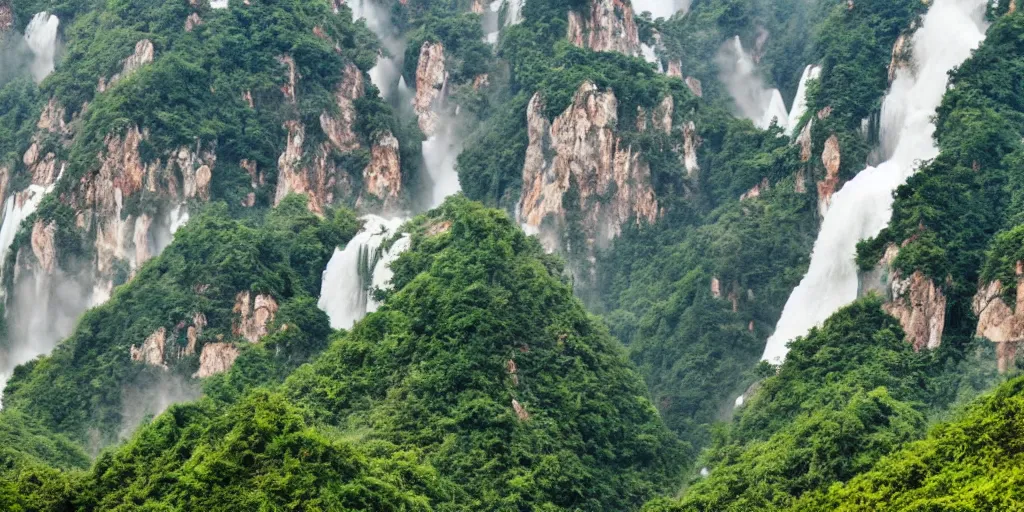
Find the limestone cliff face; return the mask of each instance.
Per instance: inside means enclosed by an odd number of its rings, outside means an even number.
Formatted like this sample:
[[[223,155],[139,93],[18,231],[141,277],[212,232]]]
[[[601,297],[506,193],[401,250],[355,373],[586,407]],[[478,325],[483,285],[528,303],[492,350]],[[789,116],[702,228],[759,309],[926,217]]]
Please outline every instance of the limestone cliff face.
[[[899,320],[909,340],[917,351],[923,348],[933,349],[940,346],[944,326],[947,301],[943,293],[929,277],[918,271],[908,278],[904,278],[897,272],[893,272],[890,287],[892,294],[891,300],[883,305],[884,309]]]
[[[14,23],[13,13],[10,5],[5,1],[0,3],[0,34],[10,30]]]
[[[356,194],[356,204],[363,204],[372,197],[384,208],[396,206],[401,196],[401,163],[398,139],[390,133],[383,133],[370,143],[370,161],[362,171],[363,191],[353,191],[349,171],[338,166],[333,155],[352,152],[363,147],[359,137],[355,132],[356,116],[355,101],[366,93],[363,72],[353,64],[348,64],[334,94],[338,113],[325,112],[320,115],[320,125],[328,140],[312,148],[306,146],[306,127],[297,120],[286,121],[284,127],[287,132],[285,148],[278,160],[278,178],[275,196],[275,206],[290,193],[306,194],[310,210],[320,214],[340,196]],[[253,163],[247,161],[242,164],[252,177],[253,189],[257,188],[262,180]],[[243,204],[251,205],[254,199]]]
[[[910,46],[911,37],[907,32],[899,36],[896,41],[892,50],[891,61],[888,70],[888,76],[890,84],[896,79],[897,74],[900,69],[904,69],[912,65],[912,52]]]
[[[200,362],[198,371],[192,376],[195,378],[204,378],[226,372],[230,369],[240,353],[238,348],[228,343],[218,342],[204,345],[200,355]]]
[[[344,70],[342,79],[335,91],[334,96],[339,114],[331,115],[325,112],[320,117],[321,127],[336,150],[344,152],[351,151],[360,147],[358,138],[354,132],[356,113],[354,102],[365,94],[362,72],[354,64],[349,63]]]
[[[146,338],[139,348],[133,345],[130,348],[130,355],[132,360],[156,367],[166,368],[165,359],[165,351],[167,328],[161,327]]]
[[[254,344],[267,334],[268,325],[272,322],[278,310],[278,305],[272,296],[262,294],[256,295],[254,299],[249,291],[243,291],[237,295],[233,311],[238,317],[232,322],[232,331],[234,335],[243,337]]]
[[[284,76],[285,82],[279,87],[287,102],[295,104],[296,100],[296,92],[297,74],[295,61],[290,55],[282,55],[277,57],[277,61],[285,69]]]
[[[32,184],[47,187],[53,184],[56,180],[65,163],[57,158],[57,150],[70,144],[74,131],[74,123],[65,122],[66,110],[52,97],[42,111],[31,140],[31,144],[21,159],[32,178]]]
[[[997,357],[998,369],[1002,373],[1008,370],[1015,361],[1017,348],[1024,339],[1024,262],[1016,262],[1016,282],[1015,307],[1011,309],[1004,300],[1004,291],[1003,284],[997,280],[980,286],[972,302],[972,310],[978,317],[976,332],[977,336],[986,338],[997,344]]]
[[[149,234],[154,219],[146,214],[123,214],[126,202],[137,195],[145,193],[152,201],[176,204],[189,199],[209,200],[209,189],[216,158],[213,148],[207,149],[182,147],[149,163],[144,163],[139,152],[140,144],[149,137],[148,132],[131,126],[122,134],[108,134],[104,142],[105,149],[100,155],[100,166],[97,172],[88,175],[78,182],[72,192],[69,202],[77,213],[76,226],[86,232],[95,229],[96,270],[100,276],[109,277],[116,260],[126,260],[131,269],[136,269],[152,255],[148,246]]]
[[[947,300],[942,291],[931,279],[918,270],[909,277],[905,277],[892,265],[899,253],[899,247],[890,243],[875,270],[862,275],[860,281],[861,295],[871,292],[877,292],[887,298],[882,308],[900,321],[908,340],[917,351],[924,348],[933,349],[940,346],[945,323]]]
[[[392,205],[397,203],[401,190],[402,179],[399,150],[399,141],[390,133],[386,133],[375,141],[371,149],[371,157],[369,165],[363,171],[363,184],[366,194],[384,202],[385,205]]]
[[[416,74],[416,90],[413,102],[414,111],[418,117],[420,129],[425,135],[430,136],[435,133],[439,119],[436,109],[437,105],[443,98],[443,93],[448,77],[445,64],[445,52],[444,47],[441,43],[427,42],[421,47]]]
[[[650,183],[650,169],[639,153],[616,136],[617,100],[612,91],[600,91],[592,82],[580,85],[570,106],[551,123],[545,118],[543,101],[539,94],[533,97],[528,107],[527,117],[529,142],[523,173],[523,187],[517,215],[520,222],[535,231],[555,229],[555,239],[566,225],[567,211],[562,202],[569,191],[576,195],[586,241],[591,246],[617,236],[622,226],[631,219],[642,222],[654,223],[658,214],[658,203]]]
[[[41,269],[48,274],[52,273],[55,269],[56,265],[56,248],[55,241],[56,225],[52,222],[46,223],[41,219],[37,219],[33,226],[30,242],[34,256],[39,263]]]
[[[570,11],[568,23],[568,38],[574,45],[598,51],[612,51],[634,56],[641,54],[638,28],[635,21],[633,7],[627,0],[590,0],[588,8],[584,12]]]
[[[114,75],[108,79],[101,77],[96,90],[101,93],[104,92],[121,80],[126,79],[143,66],[153,61],[155,51],[153,43],[147,39],[143,39],[136,43],[133,53],[126,58],[122,63],[122,71]]]
[[[693,121],[688,121],[683,128],[683,156],[684,166],[687,172],[687,176],[692,179],[696,176],[700,169],[698,162],[698,158],[697,151],[702,142],[697,132],[696,126]]]
[[[834,133],[826,140],[824,149],[822,155],[822,160],[826,173],[825,177],[817,183],[819,204],[819,214],[824,217],[831,203],[831,199],[839,184],[839,175],[841,160],[841,152],[838,138]]]

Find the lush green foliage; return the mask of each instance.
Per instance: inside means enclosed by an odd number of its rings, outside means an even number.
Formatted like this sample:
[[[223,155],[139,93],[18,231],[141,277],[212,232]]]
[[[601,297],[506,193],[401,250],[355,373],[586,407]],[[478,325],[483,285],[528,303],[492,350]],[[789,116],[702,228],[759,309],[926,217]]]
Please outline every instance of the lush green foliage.
[[[986,510],[1016,510],[1024,499],[1019,485],[1022,469],[1022,427],[1024,420],[1021,416],[1024,404],[1024,379],[1019,378],[1001,386],[993,393],[981,399],[953,422],[935,427],[926,439],[916,442],[878,462],[871,470],[856,477],[849,482],[809,496],[794,505],[793,510],[835,511]]]
[[[302,197],[291,197],[256,226],[230,219],[224,206],[212,206],[179,231],[173,244],[159,257],[146,264],[132,281],[116,290],[109,302],[84,314],[75,332],[49,356],[19,367],[5,391],[5,408],[23,411],[45,426],[84,442],[91,431],[103,444],[116,438],[123,421],[125,389],[159,386],[163,371],[130,361],[130,346],[140,346],[149,335],[163,327],[168,333],[165,354],[178,354],[188,344],[186,327],[192,325],[194,315],[201,312],[207,321],[196,354],[171,360],[176,373],[191,375],[198,367],[198,352],[207,341],[239,338],[232,328],[236,295],[244,291],[269,294],[282,304],[275,325],[288,325],[287,331],[270,336],[263,344],[274,364],[293,368],[324,347],[329,330],[327,318],[310,298],[319,295],[321,273],[336,246],[345,244],[358,226],[351,212],[337,211],[323,221],[307,211]],[[261,377],[272,381],[273,373]]]

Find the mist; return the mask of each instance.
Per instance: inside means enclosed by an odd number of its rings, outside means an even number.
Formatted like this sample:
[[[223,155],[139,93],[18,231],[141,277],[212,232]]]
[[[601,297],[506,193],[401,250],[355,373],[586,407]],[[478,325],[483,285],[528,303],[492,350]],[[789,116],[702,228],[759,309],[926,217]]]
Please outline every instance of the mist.
[[[151,418],[157,416],[175,404],[193,401],[201,397],[201,387],[197,381],[190,380],[180,375],[158,368],[147,368],[133,383],[125,386],[121,394],[121,425],[119,431],[119,439],[128,439],[138,427]]]
[[[662,18],[668,18],[677,13],[687,14],[692,0],[637,0],[633,3],[636,13],[651,12],[653,19]]]

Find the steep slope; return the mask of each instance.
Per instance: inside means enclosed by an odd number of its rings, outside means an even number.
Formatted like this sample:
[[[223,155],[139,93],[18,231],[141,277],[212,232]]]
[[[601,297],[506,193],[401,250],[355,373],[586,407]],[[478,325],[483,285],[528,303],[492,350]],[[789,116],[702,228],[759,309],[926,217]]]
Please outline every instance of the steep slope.
[[[672,487],[684,460],[678,443],[663,425],[615,340],[583,308],[561,276],[561,265],[521,232],[506,215],[458,198],[410,224],[414,244],[395,264],[394,287],[382,308],[342,335],[317,360],[296,370],[276,391],[233,386],[261,367],[252,350],[298,356],[297,347],[279,341],[293,331],[312,333],[299,321],[244,352],[232,370],[207,382],[208,399],[174,407],[140,430],[128,443],[102,455],[88,473],[53,474],[66,483],[40,492],[30,476],[51,470],[28,464],[1,473],[0,503],[38,503],[41,494],[57,503],[86,510],[143,504],[150,507],[199,508],[282,506],[287,503],[304,509],[339,506],[380,510],[499,510],[512,507],[570,510],[608,507],[635,510],[647,499]],[[84,323],[110,321],[117,303],[150,280],[148,274],[174,260],[179,245],[191,246],[205,241],[216,247],[219,228],[200,216],[163,255],[114,298],[111,305],[91,312]],[[34,374],[48,366],[55,382],[74,369],[58,370],[62,354],[78,343],[73,340],[50,358],[34,365]],[[23,409],[28,388],[14,384],[11,402],[0,418]]]

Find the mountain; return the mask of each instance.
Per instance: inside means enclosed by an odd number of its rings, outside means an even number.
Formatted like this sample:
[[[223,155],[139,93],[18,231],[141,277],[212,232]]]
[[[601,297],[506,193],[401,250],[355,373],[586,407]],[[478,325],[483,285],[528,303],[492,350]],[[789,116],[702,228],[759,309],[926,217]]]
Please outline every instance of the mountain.
[[[1015,0],[702,0],[663,2],[619,0],[176,0],[170,3],[0,0],[0,390],[0,508],[7,510],[827,510],[1014,509],[1019,362],[1021,253],[1022,39],[1024,20]]]

